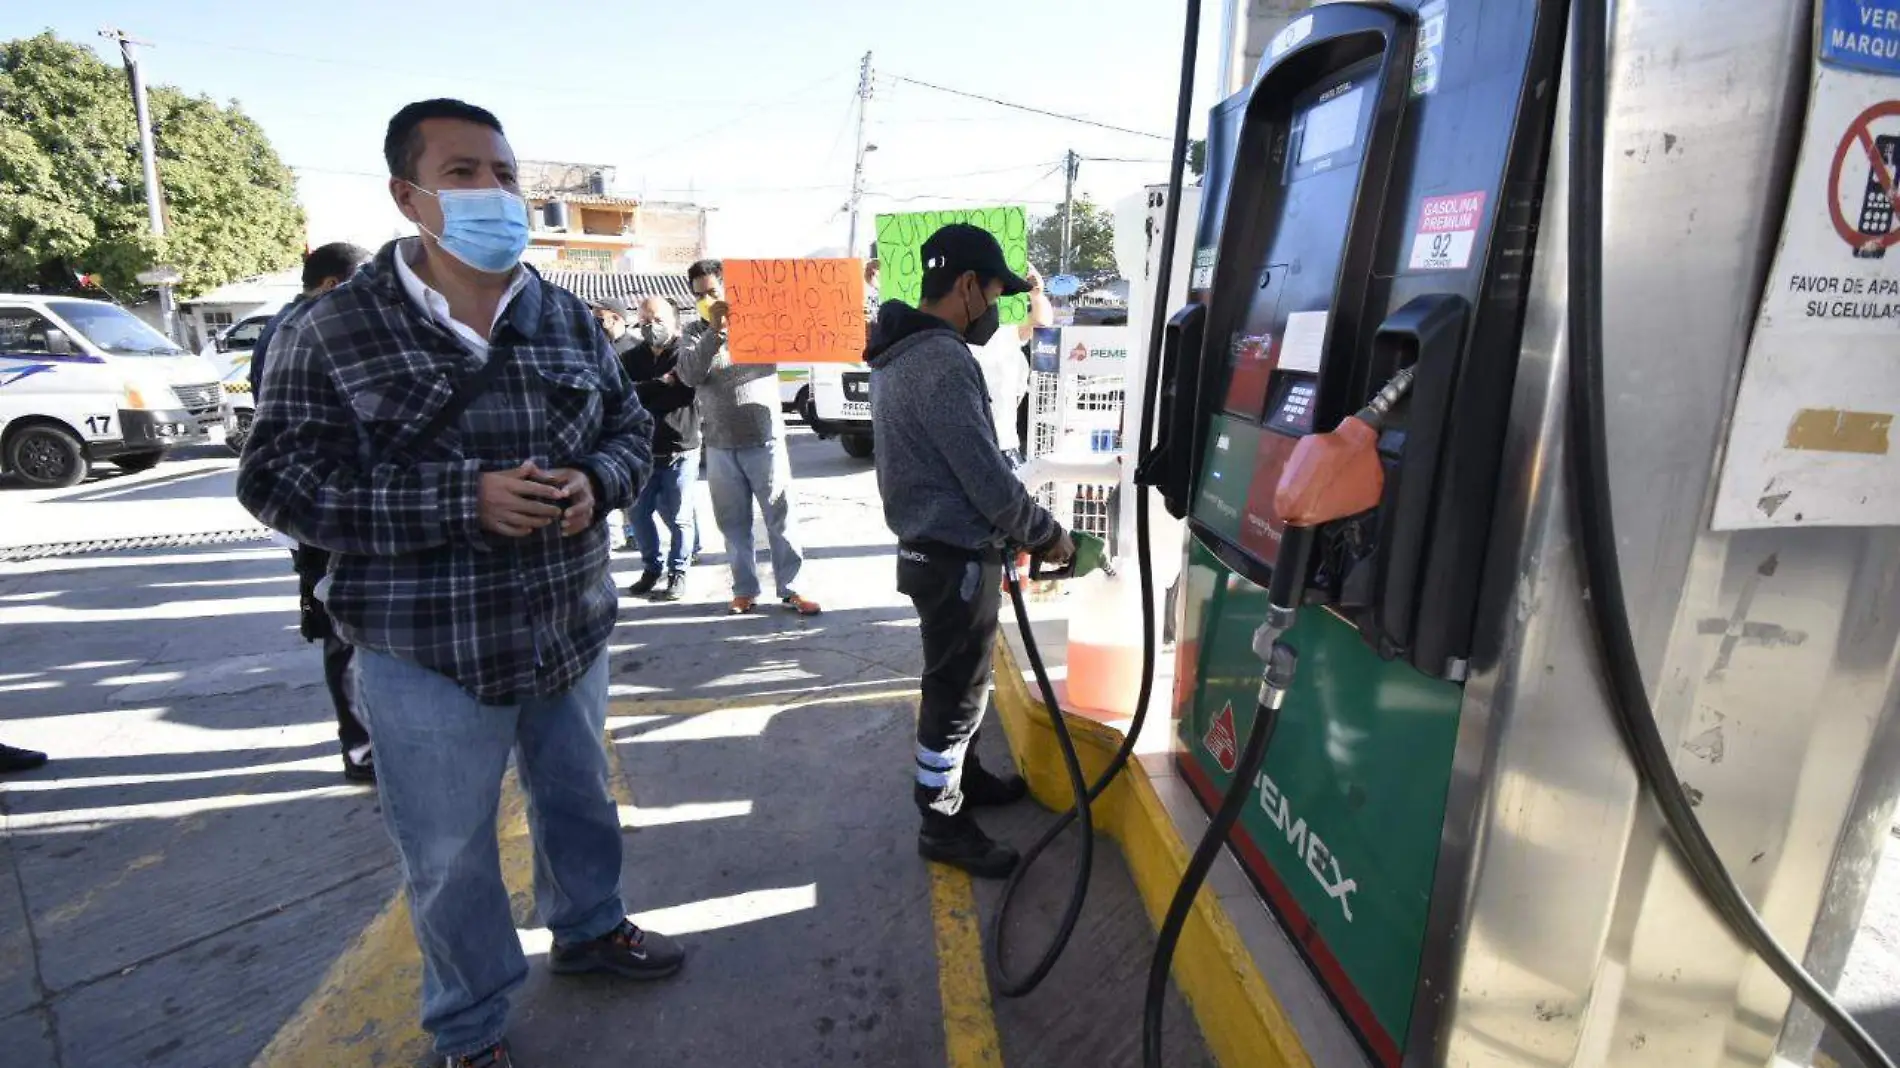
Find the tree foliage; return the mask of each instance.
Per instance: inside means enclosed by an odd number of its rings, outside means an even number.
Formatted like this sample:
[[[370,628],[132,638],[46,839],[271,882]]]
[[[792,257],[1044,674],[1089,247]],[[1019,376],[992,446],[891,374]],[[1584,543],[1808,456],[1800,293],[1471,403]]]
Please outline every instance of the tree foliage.
[[[112,292],[136,291],[135,274],[161,263],[176,267],[184,278],[178,290],[186,297],[234,279],[294,266],[300,259],[305,224],[292,176],[257,125],[232,102],[228,107],[166,87],[147,85],[168,231],[162,240],[149,234],[135,116],[126,73],[89,50],[47,34],[0,43],[0,290],[70,282],[74,273],[90,273]]]
[[[1116,274],[1117,267],[1114,256],[1114,221],[1112,213],[1095,205],[1087,196],[1077,196],[1074,206],[1071,274],[1084,277]],[[1059,208],[1053,214],[1031,219],[1029,238],[1029,261],[1047,276],[1052,276],[1059,270],[1063,214]]]

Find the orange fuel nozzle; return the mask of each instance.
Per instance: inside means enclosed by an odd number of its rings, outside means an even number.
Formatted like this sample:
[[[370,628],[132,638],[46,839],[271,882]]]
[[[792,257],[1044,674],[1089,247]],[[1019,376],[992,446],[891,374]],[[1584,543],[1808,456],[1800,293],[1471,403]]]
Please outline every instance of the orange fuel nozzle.
[[[1346,418],[1331,432],[1306,436],[1299,441],[1284,468],[1275,492],[1275,509],[1281,519],[1290,526],[1316,526],[1369,510],[1377,505],[1383,492],[1383,471],[1376,448],[1379,433],[1357,416]]]
[[[1370,510],[1378,504],[1383,492],[1383,469],[1377,450],[1380,425],[1393,406],[1410,390],[1414,372],[1410,367],[1398,372],[1363,410],[1343,420],[1333,431],[1302,437],[1284,466],[1275,494],[1275,511],[1288,526],[1316,526]]]

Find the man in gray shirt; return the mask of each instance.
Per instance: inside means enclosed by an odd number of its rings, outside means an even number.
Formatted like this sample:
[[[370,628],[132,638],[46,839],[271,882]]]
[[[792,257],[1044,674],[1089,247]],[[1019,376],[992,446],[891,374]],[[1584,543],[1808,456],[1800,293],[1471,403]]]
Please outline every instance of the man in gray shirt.
[[[734,364],[727,347],[727,306],[724,299],[722,263],[708,259],[690,265],[688,275],[702,318],[683,331],[687,343],[674,372],[682,383],[696,389],[708,483],[717,524],[727,545],[733,588],[730,609],[735,615],[751,612],[760,594],[751,506],[756,501],[765,518],[777,595],[784,606],[803,615],[818,615],[821,606],[797,593],[795,584],[804,559],[797,537],[790,487],[791,477],[777,384],[777,364]]]
[[[925,270],[917,309],[895,300],[881,306],[869,347],[877,475],[887,525],[899,539],[897,585],[918,610],[924,657],[916,736],[914,799],[922,814],[919,854],[982,877],[1003,878],[1018,864],[1016,851],[987,837],[968,812],[969,807],[1009,804],[1026,796],[1027,786],[1019,776],[1001,777],[983,768],[970,751],[985,710],[1000,603],[1001,553],[1013,546],[1060,565],[1073,555],[1072,539],[1015,476],[998,443],[990,398],[971,346],[983,346],[998,332],[1000,298],[1029,292],[1030,284],[1009,270],[996,238],[975,226],[954,223],[935,232],[921,247]]]

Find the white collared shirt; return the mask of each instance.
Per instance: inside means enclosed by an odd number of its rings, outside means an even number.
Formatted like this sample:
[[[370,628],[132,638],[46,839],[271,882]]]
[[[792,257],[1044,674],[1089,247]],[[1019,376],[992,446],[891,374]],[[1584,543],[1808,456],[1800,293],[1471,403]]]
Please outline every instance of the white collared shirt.
[[[394,257],[398,278],[405,292],[415,305],[439,325],[451,332],[475,356],[478,363],[486,363],[494,329],[513,301],[525,287],[530,276],[526,269],[518,265],[512,273],[508,287],[498,304],[486,334],[480,334],[452,316],[447,298],[421,280],[409,263],[410,256],[418,252],[420,238],[406,238],[397,247]]]

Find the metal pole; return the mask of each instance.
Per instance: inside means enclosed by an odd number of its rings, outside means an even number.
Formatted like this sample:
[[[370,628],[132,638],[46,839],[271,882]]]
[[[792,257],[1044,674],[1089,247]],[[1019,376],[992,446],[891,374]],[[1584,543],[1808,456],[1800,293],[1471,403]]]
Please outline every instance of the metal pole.
[[[137,46],[146,42],[137,41],[121,30],[105,29],[100,31],[101,36],[118,42],[128,75],[138,128],[142,167],[150,230],[155,237],[163,238],[166,234],[162,194],[157,170],[154,140],[147,93],[136,53]],[[173,296],[170,284],[162,283],[157,286],[164,332],[174,343],[178,340]]]
[[[1074,193],[1074,183],[1080,163],[1074,150],[1068,150],[1065,161],[1065,189],[1059,270],[1061,274],[1070,274],[1072,259]]]
[[[858,92],[859,102],[857,125],[855,166],[849,204],[849,236],[845,252],[849,256],[858,256],[859,210],[863,193],[865,160],[867,153],[866,130],[866,114],[872,91],[872,53],[867,50],[862,59]]]

